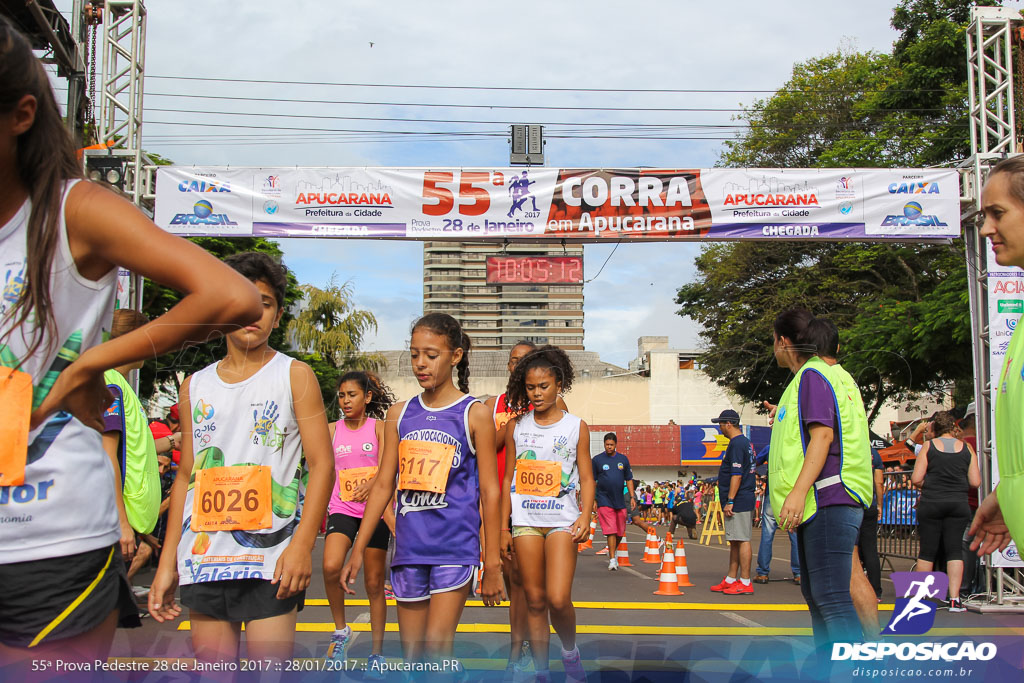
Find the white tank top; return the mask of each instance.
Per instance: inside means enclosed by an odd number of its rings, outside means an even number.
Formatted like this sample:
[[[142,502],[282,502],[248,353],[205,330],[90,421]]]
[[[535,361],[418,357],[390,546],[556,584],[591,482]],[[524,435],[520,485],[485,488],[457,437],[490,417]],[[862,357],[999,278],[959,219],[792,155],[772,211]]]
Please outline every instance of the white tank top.
[[[306,474],[297,422],[293,411],[290,375],[292,358],[279,353],[249,379],[230,385],[218,376],[215,362],[192,376],[189,389],[194,458],[193,473],[185,500],[181,540],[176,550],[180,585],[244,578],[272,579],[277,561],[289,542],[300,518]],[[193,531],[191,527],[196,473],[203,468],[243,465],[262,465],[271,467],[273,512],[271,528],[252,531]]]
[[[102,446],[102,436],[67,413],[58,412],[30,433],[24,485],[0,487],[0,564],[60,557],[89,551],[114,544],[119,539],[113,468]],[[64,217],[67,192],[78,181],[70,181],[66,187],[58,220],[59,234],[51,271],[50,290],[57,329],[57,339],[45,337],[39,350],[26,360],[27,351],[33,339],[26,329],[11,331],[3,317],[17,303],[24,285],[27,253],[26,242],[31,203],[27,201],[7,224],[0,227],[0,276],[4,277],[0,306],[0,366],[12,367],[24,360],[20,368],[31,375],[34,387],[33,405],[37,405],[45,397],[60,371],[86,350],[101,343],[110,324],[116,290],[116,267],[97,281],[88,280],[78,272],[71,254]]]
[[[551,425],[539,425],[532,410],[521,417],[514,429],[515,463],[507,463],[507,466],[516,466],[511,491],[512,513],[512,525],[517,526],[558,527],[569,526],[575,522],[580,513],[577,497],[579,486],[579,474],[577,464],[577,456],[581,419],[563,411],[562,419]],[[561,488],[556,497],[528,496],[515,493],[520,459],[554,461],[561,464]]]

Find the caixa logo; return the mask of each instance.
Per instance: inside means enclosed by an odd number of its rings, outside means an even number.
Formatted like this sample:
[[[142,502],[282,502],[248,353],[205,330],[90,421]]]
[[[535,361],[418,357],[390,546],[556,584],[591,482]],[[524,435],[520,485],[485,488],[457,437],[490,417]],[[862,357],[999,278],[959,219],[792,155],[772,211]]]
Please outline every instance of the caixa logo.
[[[227,193],[231,192],[231,184],[227,181],[221,181],[210,179],[205,180],[199,180],[183,181],[179,184],[178,188],[180,192],[192,192],[199,193],[214,192]]]
[[[935,215],[925,215],[921,204],[915,201],[910,201],[905,204],[903,208],[903,215],[887,215],[880,226],[887,227],[896,226],[900,227],[913,226],[923,227],[932,226],[948,226]]]
[[[226,213],[215,213],[212,205],[208,200],[202,199],[194,203],[193,214],[180,213],[175,215],[169,224],[174,225],[218,225],[231,226],[238,225],[237,222],[231,220]]]

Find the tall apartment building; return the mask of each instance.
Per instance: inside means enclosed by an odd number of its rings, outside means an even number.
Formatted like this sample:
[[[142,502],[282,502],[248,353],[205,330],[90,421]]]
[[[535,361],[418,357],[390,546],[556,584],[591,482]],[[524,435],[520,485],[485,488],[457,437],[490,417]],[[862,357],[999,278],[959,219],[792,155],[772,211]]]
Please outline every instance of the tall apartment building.
[[[583,350],[583,284],[515,284],[489,285],[486,281],[486,260],[488,256],[502,256],[501,246],[491,243],[429,241],[424,243],[424,313],[437,312],[448,313],[457,319],[471,336],[474,350],[507,350],[523,338],[539,344],[553,344],[568,350]],[[584,248],[580,245],[568,245],[564,251],[561,245],[537,244],[508,244],[505,250],[506,256],[574,256],[582,258]]]

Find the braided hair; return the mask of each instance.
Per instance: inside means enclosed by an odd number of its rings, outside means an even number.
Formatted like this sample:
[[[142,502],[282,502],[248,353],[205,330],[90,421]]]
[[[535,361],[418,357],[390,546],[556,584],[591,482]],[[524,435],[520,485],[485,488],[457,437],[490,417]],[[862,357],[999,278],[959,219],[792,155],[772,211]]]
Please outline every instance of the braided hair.
[[[566,352],[557,346],[546,345],[530,352],[520,360],[511,374],[506,391],[506,404],[513,413],[524,414],[529,410],[530,402],[525,386],[525,379],[528,372],[532,369],[537,368],[548,369],[560,384],[562,391],[568,391],[571,387],[574,376],[572,364]]]
[[[366,416],[379,420],[385,418],[389,407],[395,402],[395,398],[391,391],[376,374],[366,371],[357,370],[343,373],[337,382],[336,393],[340,391],[342,385],[348,381],[355,382],[365,394],[369,394],[371,398],[365,409]]]
[[[463,352],[462,357],[457,365],[458,389],[464,393],[469,393],[469,357],[471,346],[471,342],[468,335],[463,331],[458,321],[450,315],[436,312],[427,314],[416,321],[412,327],[414,333],[416,329],[423,328],[445,338],[451,351],[462,348]]]

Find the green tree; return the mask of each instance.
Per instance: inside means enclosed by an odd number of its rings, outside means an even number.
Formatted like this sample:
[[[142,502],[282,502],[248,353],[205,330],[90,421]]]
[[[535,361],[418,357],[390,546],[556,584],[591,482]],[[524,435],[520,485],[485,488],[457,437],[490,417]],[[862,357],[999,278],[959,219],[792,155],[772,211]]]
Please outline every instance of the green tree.
[[[798,305],[832,318],[841,331],[840,361],[859,380],[873,420],[885,400],[904,398],[954,382],[959,397],[971,392],[972,375],[966,269],[962,240],[951,244],[731,243],[706,246],[697,261],[697,280],[678,289],[679,313],[703,324],[704,367],[718,382],[751,401],[776,400],[789,374],[776,366],[772,351],[772,321],[779,310]],[[753,103],[741,116],[750,126],[737,140],[727,143],[720,160],[721,165],[748,167],[917,167],[950,162],[968,155],[965,28],[970,3],[959,0],[903,0],[893,13],[893,26],[902,32],[891,54],[858,53],[845,49],[795,65],[791,79],[773,96]]]
[[[324,289],[308,284],[299,286],[303,296],[301,308],[288,325],[287,333],[294,346],[309,355],[320,382],[329,416],[336,417],[337,405],[335,398],[337,379],[343,372],[354,369],[375,371],[384,363],[381,354],[360,352],[360,347],[367,334],[377,329],[377,320],[371,312],[354,308],[350,283],[338,284],[336,273],[332,275]]]

